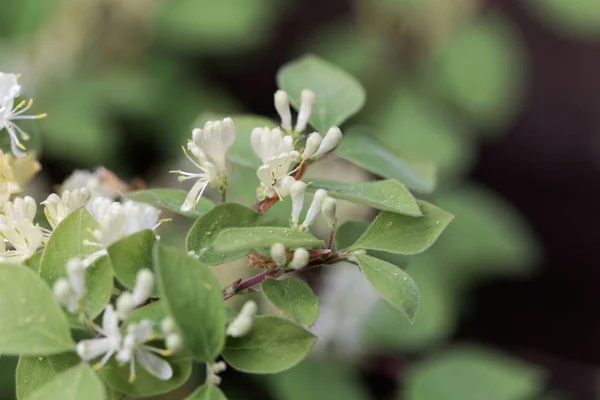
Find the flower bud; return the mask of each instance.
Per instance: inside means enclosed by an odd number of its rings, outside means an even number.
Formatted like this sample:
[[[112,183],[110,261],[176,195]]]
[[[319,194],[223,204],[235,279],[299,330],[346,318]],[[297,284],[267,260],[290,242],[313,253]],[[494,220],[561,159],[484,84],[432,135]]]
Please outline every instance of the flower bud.
[[[243,306],[239,314],[231,324],[227,328],[226,334],[232,337],[241,337],[247,334],[250,330],[252,326],[252,319],[255,314],[257,310],[257,306],[255,302],[249,299]]]
[[[297,133],[304,131],[307,125],[309,120],[316,101],[316,95],[311,90],[305,89],[301,91],[301,102],[298,115],[296,126],[294,130]]]
[[[299,229],[302,230],[307,230],[314,222],[321,211],[321,207],[323,202],[328,196],[326,190],[322,189],[318,189],[315,193],[305,219]]]
[[[55,297],[60,303],[64,305],[68,305],[72,298],[72,294],[70,285],[66,278],[59,278],[55,283],[53,288],[53,292]]]
[[[85,289],[85,269],[82,260],[76,258],[72,258],[67,263],[66,270],[68,279],[70,286],[74,293],[78,296],[83,296]]]
[[[138,306],[142,304],[149,298],[153,288],[154,284],[154,276],[152,272],[148,269],[140,269],[137,274],[135,284],[132,295],[134,306]]]
[[[330,228],[334,228],[337,225],[336,210],[337,203],[335,199],[330,197],[326,197],[322,203],[321,212],[327,223]]]
[[[295,178],[289,175],[287,175],[281,179],[280,188],[280,194],[282,198],[286,197],[291,194],[290,193],[291,186],[296,182]]]
[[[336,126],[329,128],[318,149],[312,158],[319,158],[323,156],[337,147],[340,143],[343,137],[341,130]]]
[[[168,350],[173,353],[180,352],[183,348],[183,340],[181,336],[177,333],[171,333],[166,335],[165,340],[165,345]]]
[[[294,252],[292,260],[290,264],[291,268],[296,270],[301,269],[307,266],[309,259],[309,253],[306,249],[302,248],[297,248]]]
[[[295,228],[298,226],[299,219],[303,208],[306,188],[306,184],[302,181],[297,181],[290,187],[290,193],[292,201],[291,222],[291,226]]]
[[[120,320],[125,320],[136,306],[134,302],[133,297],[131,293],[126,291],[119,296],[116,301],[116,313]]]
[[[178,331],[177,325],[172,317],[166,317],[162,319],[161,324],[161,328],[164,333],[167,334],[177,333]]]
[[[302,159],[305,160],[311,159],[318,149],[322,141],[322,138],[320,134],[316,132],[312,132],[307,138],[305,148],[302,154]]]
[[[292,118],[290,109],[288,96],[286,92],[282,90],[277,90],[274,96],[275,107],[281,119],[281,124],[282,128],[286,130],[290,130],[292,126]]]
[[[274,261],[278,267],[282,267],[287,263],[286,249],[284,245],[280,243],[276,243],[271,246],[271,256]]]
[[[242,307],[240,314],[241,316],[245,316],[251,318],[255,315],[257,311],[257,307],[256,303],[252,300],[248,300]]]
[[[212,371],[217,374],[223,372],[227,369],[227,366],[225,362],[221,361],[217,362],[216,361],[213,365],[212,363]]]

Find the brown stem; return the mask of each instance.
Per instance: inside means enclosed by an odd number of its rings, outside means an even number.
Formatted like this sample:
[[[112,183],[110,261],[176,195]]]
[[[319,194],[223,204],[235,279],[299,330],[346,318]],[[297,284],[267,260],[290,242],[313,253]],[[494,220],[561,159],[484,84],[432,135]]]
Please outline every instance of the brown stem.
[[[256,203],[255,208],[260,213],[264,213],[278,201],[279,199],[277,195],[264,199]],[[311,162],[312,161],[307,161],[299,165],[294,166],[294,169],[298,168],[297,169],[293,176],[297,180],[303,179],[302,178]]]

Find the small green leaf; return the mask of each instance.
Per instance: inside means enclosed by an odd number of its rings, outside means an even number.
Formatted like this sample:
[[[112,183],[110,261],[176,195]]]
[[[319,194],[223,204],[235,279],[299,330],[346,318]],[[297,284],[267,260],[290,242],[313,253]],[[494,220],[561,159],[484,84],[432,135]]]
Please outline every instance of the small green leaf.
[[[354,244],[351,248],[358,249],[380,250],[393,253],[411,255],[421,253],[433,245],[439,236],[453,219],[453,215],[434,206],[424,201],[419,201],[423,217],[410,217],[399,214],[387,212],[381,212],[372,223],[365,233]]]
[[[0,264],[0,328],[0,354],[13,355],[49,355],[72,350],[74,346],[70,333],[66,317],[47,285],[30,269],[21,265]]]
[[[355,182],[351,183],[331,181],[324,181],[316,180],[308,187],[315,190],[319,188],[325,189],[331,197],[369,206],[384,211],[388,211],[413,216],[421,216],[422,214],[416,200],[404,185],[394,180],[386,180],[371,182]]]
[[[414,321],[418,308],[420,300],[419,290],[416,284],[404,271],[385,261],[366,255],[356,255],[359,266],[364,275],[381,297],[387,301],[393,306],[404,313],[411,322]]]
[[[363,221],[346,221],[335,231],[335,249],[342,250],[351,247],[362,235],[366,231],[370,225],[370,223]],[[403,268],[407,267],[411,258],[409,256],[382,251],[370,250],[367,253],[372,256],[388,262],[398,267]]]
[[[218,386],[213,385],[208,383],[203,385],[196,390],[184,399],[186,400],[227,400],[227,399]]]
[[[489,399],[500,400],[533,399],[542,393],[544,386],[544,375],[542,371],[524,362],[485,348],[460,346],[455,347],[433,359],[427,360],[416,365],[408,372],[404,381],[402,398],[408,400],[435,400],[439,399],[456,400],[474,400]]]
[[[128,316],[122,327],[122,331],[126,333],[127,326],[132,323],[136,323],[145,320],[150,320],[153,324],[154,332],[158,338],[163,338],[164,336],[161,325],[162,320],[166,315],[161,300],[159,300],[135,309]]]
[[[290,101],[297,110],[300,104],[300,94],[303,89],[311,89],[316,95],[316,102],[310,119],[311,125],[321,132],[325,132],[332,126],[338,126],[361,109],[366,97],[364,89],[356,79],[343,70],[314,55],[307,55],[282,67],[278,73],[277,80],[280,88],[286,91],[290,97]]]
[[[250,227],[246,228],[231,228],[223,230],[217,237],[214,242],[214,246],[216,250],[226,252],[246,251],[256,248],[265,248],[277,243],[282,243],[288,248],[299,248],[297,247],[311,248],[323,246],[324,242],[318,238],[314,237],[311,233],[289,228],[267,227]]]
[[[182,212],[180,208],[187,196],[187,192],[179,189],[155,188],[131,192],[127,192],[123,196],[128,199],[134,201],[152,205],[161,208],[165,208],[178,214],[189,217],[196,218],[202,216],[214,207],[214,203],[203,197],[199,201],[193,210]]]
[[[37,356],[20,356],[16,372],[16,390],[17,398],[25,400],[30,398],[31,394],[55,378],[55,376],[61,372],[79,364],[81,360],[75,353],[71,352],[52,356],[41,357]]]
[[[85,398],[87,400],[105,400],[105,387],[88,364],[82,363],[56,375],[52,380],[31,394],[28,400],[52,400],[56,399],[67,400],[77,400]]]
[[[397,180],[412,190],[423,193],[430,193],[435,189],[436,183],[436,169],[434,165],[430,163],[421,161],[410,160],[397,154],[393,153],[383,145],[371,137],[365,128],[360,127],[351,129],[344,135],[344,139],[336,151],[339,156],[358,165],[379,176]]]
[[[98,222],[89,214],[85,208],[80,208],[67,216],[56,228],[51,235],[44,250],[40,266],[40,277],[46,281],[51,288],[59,278],[66,276],[65,268],[68,260],[75,257],[83,258],[97,251],[98,247],[84,245],[84,240],[94,241],[91,231],[99,227]],[[85,298],[87,307],[92,318],[94,318],[100,314],[110,299],[113,286],[113,278],[112,267],[108,257],[102,257],[93,265],[86,269],[85,286],[86,291]]]
[[[286,319],[272,316],[259,316],[254,318],[252,329],[248,334],[240,338],[228,338],[226,346],[222,354],[225,361],[235,369],[243,372],[260,374],[277,373],[293,367],[304,359],[316,342],[316,337],[300,326]]]
[[[187,249],[195,252],[201,262],[211,265],[216,265],[241,258],[246,254],[244,251],[230,252],[225,253],[215,250],[213,246],[213,242],[215,238],[223,229],[235,227],[245,227],[258,225],[261,217],[260,214],[246,207],[232,203],[228,203],[217,206],[196,221],[190,230],[187,237]]]
[[[167,315],[171,315],[179,327],[186,346],[198,360],[211,363],[223,348],[225,335],[225,307],[222,293],[217,279],[208,267],[182,252],[161,246],[157,244],[154,249],[154,260],[161,297],[161,302]]]
[[[148,397],[170,392],[184,384],[190,376],[192,363],[189,359],[173,357],[166,358],[173,370],[173,376],[168,380],[161,380],[151,375],[142,367],[136,362],[135,369],[136,377],[133,383],[129,382],[129,363],[120,366],[113,357],[105,366],[98,370],[98,375],[105,384],[114,391],[134,397]]]
[[[291,278],[282,280],[270,279],[265,280],[261,285],[261,289],[268,300],[287,315],[293,318],[306,326],[310,326],[315,322],[318,315],[318,298],[307,283],[297,278]]]
[[[155,234],[150,230],[144,230],[130,235],[120,240],[109,247],[108,251],[115,275],[121,284],[130,289],[134,288],[138,270],[146,268],[152,268],[152,249],[156,240]],[[153,295],[155,296],[158,291],[154,288]]]

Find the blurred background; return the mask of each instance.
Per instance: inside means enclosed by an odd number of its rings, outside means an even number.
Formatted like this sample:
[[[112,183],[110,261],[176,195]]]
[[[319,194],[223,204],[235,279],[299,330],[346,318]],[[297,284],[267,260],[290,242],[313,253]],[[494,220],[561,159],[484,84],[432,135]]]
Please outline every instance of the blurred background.
[[[367,89],[367,106],[346,125],[372,125],[375,137],[391,149],[437,163],[440,187],[427,199],[457,215],[454,222],[433,249],[409,262],[406,271],[420,284],[422,303],[416,323],[411,326],[398,314],[375,299],[350,276],[315,276],[315,287],[322,292],[322,316],[315,327],[325,338],[310,361],[277,377],[254,377],[227,371],[222,387],[230,399],[317,400],[325,399],[498,400],[599,399],[600,321],[594,306],[600,303],[599,216],[600,197],[600,0],[2,0],[0,19],[0,71],[21,73],[25,94],[36,98],[36,112],[48,112],[48,119],[23,127],[34,136],[29,146],[39,153],[43,169],[32,185],[32,192],[46,193],[77,169],[106,167],[125,180],[143,179],[149,187],[177,184],[166,172],[181,161],[180,147],[187,139],[194,121],[208,112],[223,114],[253,113],[277,118],[272,103],[276,72],[282,65],[310,51],[354,74]],[[13,399],[15,359],[0,358],[1,397]],[[166,398],[184,398],[185,389]],[[334,171],[352,174],[343,164]],[[369,305],[362,313],[356,304]]]

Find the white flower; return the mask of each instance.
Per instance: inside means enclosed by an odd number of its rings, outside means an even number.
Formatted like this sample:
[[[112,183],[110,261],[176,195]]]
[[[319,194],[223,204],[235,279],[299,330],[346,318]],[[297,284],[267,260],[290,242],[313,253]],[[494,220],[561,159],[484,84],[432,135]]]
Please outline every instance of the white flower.
[[[19,136],[24,140],[28,140],[29,136],[13,121],[22,120],[28,120],[44,118],[47,114],[31,115],[23,115],[26,111],[30,109],[34,100],[20,102],[15,108],[14,103],[15,99],[20,95],[21,88],[17,81],[17,76],[13,74],[9,74],[0,72],[0,130],[5,129],[9,135],[11,143],[11,150],[14,155],[18,157],[24,157],[25,153],[22,151],[26,149],[19,140]]]
[[[128,326],[128,332],[123,341],[122,346],[116,356],[117,361],[130,364],[130,372],[129,381],[133,382],[136,376],[135,371],[135,364],[136,360],[146,371],[155,377],[162,380],[167,380],[171,378],[173,374],[172,368],[169,363],[154,353],[163,353],[163,350],[144,344],[154,339],[155,335],[153,329],[151,320],[143,320],[138,323],[133,323]]]
[[[312,156],[313,160],[319,158],[336,148],[342,140],[343,136],[341,131],[338,127],[334,126],[334,127],[329,128],[325,136],[322,140],[318,149]]]
[[[206,381],[214,385],[219,385],[223,379],[218,375],[226,370],[227,366],[223,361],[219,361],[212,364],[207,362],[206,367]]]
[[[80,358],[85,361],[90,361],[102,355],[102,359],[98,363],[94,365],[94,369],[99,369],[106,364],[113,354],[121,350],[122,338],[119,327],[119,319],[112,306],[108,304],[104,312],[102,322],[102,327],[95,327],[96,330],[102,337],[77,342],[76,351]]]
[[[21,262],[32,256],[43,243],[47,235],[39,226],[33,222],[36,212],[37,207],[35,201],[30,197],[16,198],[12,201],[5,202],[2,208],[3,214],[0,214],[0,261]],[[5,249],[7,241],[13,248],[9,250]]]
[[[243,305],[241,310],[238,316],[231,322],[227,328],[226,333],[228,336],[235,337],[241,337],[247,334],[250,330],[252,326],[252,320],[257,311],[257,305],[253,300],[249,300]]]
[[[46,200],[41,203],[45,206],[44,212],[49,223],[54,228],[65,218],[72,212],[86,205],[92,196],[87,188],[82,188],[71,191],[65,189],[60,197],[54,193],[48,196]]]
[[[10,199],[11,195],[12,195],[21,191],[21,188],[19,182],[16,177],[11,162],[12,157],[5,153],[0,150],[0,204],[2,204]]]
[[[294,129],[296,133],[300,133],[306,128],[316,101],[316,96],[311,90],[305,89],[301,91],[301,102],[298,114],[296,125]]]
[[[326,190],[322,189],[318,189],[315,193],[306,215],[305,219],[299,229],[302,230],[307,230],[314,222],[318,216],[321,212],[323,202],[328,196]]]
[[[322,139],[321,135],[317,132],[313,132],[307,137],[305,148],[302,154],[302,159],[305,160],[311,159],[321,145]]]
[[[85,291],[85,270],[82,260],[75,258],[68,260],[66,268],[67,278],[61,278],[56,281],[54,285],[54,292],[55,296],[67,309],[71,313],[77,313],[82,310]]]
[[[296,181],[291,185],[290,192],[292,203],[292,209],[290,223],[293,228],[297,228],[298,226],[300,215],[302,211],[304,205],[304,201],[306,188],[306,184],[302,181]]]
[[[140,269],[137,274],[134,287],[132,292],[125,291],[116,299],[116,311],[120,319],[126,319],[130,312],[135,308],[145,303],[150,296],[154,285],[154,274],[148,269]]]
[[[306,267],[308,264],[310,256],[308,251],[306,249],[302,248],[298,248],[294,251],[293,256],[290,264],[290,268],[297,270]]]
[[[282,90],[277,90],[274,96],[275,107],[281,119],[281,126],[284,130],[289,131],[292,127],[292,118],[290,109],[289,100],[288,96],[286,92]]]
[[[22,198],[18,197],[11,201],[5,202],[2,208],[3,216],[0,216],[0,221],[8,223],[15,223],[24,220],[34,221],[37,210],[37,206],[35,200],[29,196]]]
[[[294,162],[298,160],[299,155],[297,151],[292,151],[270,159],[268,159],[257,171],[257,175],[261,182],[261,189],[265,197],[269,197],[276,193],[281,198],[282,196],[280,190],[283,178],[291,173],[290,168]]]
[[[62,191],[71,191],[84,188],[90,192],[90,199],[101,197],[114,200],[120,195],[117,189],[109,185],[103,180],[101,175],[105,169],[101,167],[93,172],[86,170],[76,170],[65,180],[61,186]]]
[[[190,190],[186,199],[181,207],[181,211],[189,211],[196,205],[208,185],[219,190],[224,190],[227,183],[227,177],[233,172],[233,165],[226,155],[235,141],[236,133],[236,128],[234,123],[231,118],[226,118],[221,121],[207,121],[203,129],[194,129],[192,136],[192,140],[188,141],[188,150],[196,157],[197,162],[192,159],[184,149],[185,156],[202,172],[198,173],[185,172],[180,170],[170,172],[181,174],[178,178],[180,182],[190,179],[197,179],[197,181]]]
[[[269,159],[291,152],[294,148],[293,141],[293,137],[289,135],[285,135],[278,127],[271,130],[267,127],[260,127],[254,129],[251,134],[251,144],[254,152],[264,164]]]

